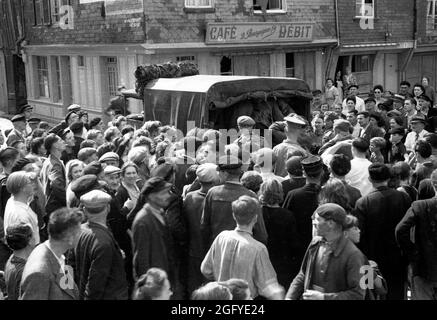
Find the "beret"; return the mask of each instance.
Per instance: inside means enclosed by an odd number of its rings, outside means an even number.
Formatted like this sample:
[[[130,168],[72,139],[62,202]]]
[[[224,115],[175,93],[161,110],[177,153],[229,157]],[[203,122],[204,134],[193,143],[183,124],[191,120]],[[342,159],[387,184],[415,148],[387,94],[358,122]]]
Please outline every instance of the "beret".
[[[11,118],[11,122],[15,122],[24,121],[26,120],[24,114],[18,114],[16,115]]]
[[[84,128],[84,124],[80,121],[76,122],[70,125],[70,129],[74,134],[74,132],[78,132]]]
[[[334,221],[340,225],[344,226],[344,225],[346,221],[346,216],[347,216],[346,212],[340,205],[332,203],[328,203],[320,206],[316,209],[315,213],[316,213],[321,217],[327,220],[332,220]]]
[[[161,177],[151,177],[153,178],[148,179],[144,185],[142,190],[141,193],[143,196],[148,196],[149,194],[159,192],[166,189],[170,189],[172,186],[172,184],[167,182]]]
[[[81,203],[86,207],[84,208],[95,209],[104,208],[105,206],[111,202],[111,196],[107,193],[100,190],[93,190],[89,192],[84,194],[80,197],[80,199]]]
[[[223,171],[226,170],[233,170],[241,168],[242,164],[241,160],[237,157],[230,155],[226,155],[219,158],[219,160],[218,169]]]
[[[256,123],[251,117],[247,116],[240,116],[237,120],[237,124],[240,126],[254,126]]]
[[[199,166],[196,171],[196,174],[200,182],[208,183],[217,181],[218,178],[217,165],[210,163],[206,163]]]
[[[114,152],[107,152],[100,157],[99,162],[112,161],[119,161],[119,155]]]
[[[301,164],[304,170],[307,174],[316,174],[322,171],[323,169],[323,164],[322,160],[319,156],[311,155],[307,157],[302,159]]]
[[[72,182],[71,185],[71,189],[72,191],[78,199],[80,199],[82,195],[83,195],[91,191],[96,189],[100,189],[101,187],[100,183],[98,181],[97,175],[91,174],[85,174]]]
[[[307,125],[307,121],[301,116],[298,115],[294,113],[292,113],[284,118],[285,121],[289,123],[297,124],[298,125],[303,126]]]
[[[94,161],[85,166],[83,171],[85,176],[90,174],[94,175],[98,175],[103,172],[103,168],[100,162],[98,161]]]

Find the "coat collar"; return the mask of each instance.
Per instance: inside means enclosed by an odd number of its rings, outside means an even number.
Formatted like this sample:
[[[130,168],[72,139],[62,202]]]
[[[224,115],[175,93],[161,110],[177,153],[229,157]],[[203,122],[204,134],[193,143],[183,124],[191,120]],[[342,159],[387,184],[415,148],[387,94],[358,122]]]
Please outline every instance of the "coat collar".
[[[336,257],[338,257],[344,249],[347,244],[350,240],[343,235],[341,235],[340,238],[335,241],[333,254]],[[325,241],[321,238],[323,237],[316,236],[318,237],[314,237],[310,245],[310,250],[313,251],[317,250],[319,247]]]

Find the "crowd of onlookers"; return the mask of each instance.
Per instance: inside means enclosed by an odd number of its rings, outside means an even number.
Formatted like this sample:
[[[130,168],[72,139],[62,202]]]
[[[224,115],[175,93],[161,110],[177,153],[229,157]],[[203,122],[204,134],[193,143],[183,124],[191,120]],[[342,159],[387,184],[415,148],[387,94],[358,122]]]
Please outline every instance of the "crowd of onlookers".
[[[186,299],[209,300],[284,299],[332,300],[337,299],[407,299],[408,288],[413,299],[437,299],[437,200],[434,195],[437,185],[437,110],[434,106],[435,93],[424,78],[423,85],[401,82],[399,92],[394,94],[377,85],[363,101],[352,75],[348,74],[349,88],[338,88],[332,79],[327,79],[325,91],[313,91],[310,120],[296,114],[284,115],[284,121],[273,123],[269,129],[271,134],[260,136],[250,115],[238,117],[239,138],[232,142],[218,130],[195,128],[180,139],[176,127],[149,120],[136,128],[125,116],[114,114],[107,125],[101,118],[88,119],[88,114],[78,105],[70,106],[64,121],[54,126],[32,117],[32,107],[25,104],[11,120],[14,128],[0,137],[0,222],[0,268],[2,275],[0,290],[7,299]]]

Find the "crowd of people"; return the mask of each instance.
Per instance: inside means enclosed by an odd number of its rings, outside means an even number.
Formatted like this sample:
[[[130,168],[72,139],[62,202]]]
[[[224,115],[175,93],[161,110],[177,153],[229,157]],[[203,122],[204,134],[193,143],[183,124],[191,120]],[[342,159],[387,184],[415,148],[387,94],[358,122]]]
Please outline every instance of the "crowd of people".
[[[114,114],[108,125],[100,118],[90,119],[78,104],[70,106],[64,121],[53,127],[32,117],[32,106],[26,105],[11,119],[14,129],[0,136],[0,187],[0,267],[2,277],[0,291],[4,299],[59,299],[158,300],[181,299],[206,300],[288,299],[321,300],[358,299],[437,299],[437,148],[435,91],[416,83],[410,93],[410,83],[403,81],[397,94],[387,93],[379,84],[365,100],[359,97],[357,82],[348,74],[349,87],[345,91],[328,78],[325,92],[313,91],[311,120],[293,113],[272,124],[267,135],[255,130],[256,122],[249,116],[238,117],[239,138],[231,142],[223,131],[195,128],[180,138],[177,128],[155,121],[147,121],[138,128],[129,124],[126,116]]]

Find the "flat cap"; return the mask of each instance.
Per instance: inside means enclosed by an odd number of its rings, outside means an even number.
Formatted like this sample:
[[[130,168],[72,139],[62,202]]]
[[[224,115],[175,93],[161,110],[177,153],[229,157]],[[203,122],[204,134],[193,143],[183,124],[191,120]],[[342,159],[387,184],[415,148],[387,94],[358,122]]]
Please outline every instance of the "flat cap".
[[[333,128],[339,130],[343,132],[349,132],[351,127],[351,126],[350,122],[344,119],[337,119],[333,121],[335,122],[334,123]]]
[[[101,185],[98,181],[97,175],[93,174],[85,174],[72,182],[71,185],[71,189],[72,191],[78,199],[80,199],[82,195],[83,195],[93,190],[101,189]]]
[[[395,110],[390,110],[387,114],[387,116],[392,117],[397,116],[401,116],[402,114],[399,110],[393,109]]]
[[[393,94],[395,95],[391,98],[395,101],[398,102],[404,102],[405,98],[405,96],[398,94]]]
[[[27,104],[24,105],[19,107],[19,112],[20,114],[25,112],[27,110],[32,109],[33,111],[33,107],[31,105]]]
[[[73,104],[71,105],[67,108],[68,112],[76,112],[81,110],[81,106],[77,104]]]
[[[320,173],[323,169],[323,163],[322,159],[319,156],[311,155],[307,157],[302,159],[301,163],[305,173],[312,175]]]
[[[421,123],[426,124],[426,120],[424,116],[418,115],[416,115],[412,117],[411,122],[412,123],[419,122],[423,122]]]
[[[93,209],[97,209],[102,208],[102,209],[110,203],[112,198],[109,194],[100,190],[93,190],[87,193],[86,193],[80,197],[81,204],[82,203],[85,207],[86,208]]]
[[[96,176],[103,172],[103,168],[101,163],[98,161],[94,161],[85,166],[83,171],[85,176],[90,174],[92,175],[96,175]]]
[[[4,160],[12,158],[16,156],[18,156],[19,152],[16,148],[10,147],[8,145],[8,147],[0,149],[0,161],[4,161]]]
[[[289,123],[292,123],[298,125],[303,126],[307,125],[307,121],[301,116],[298,115],[294,113],[292,113],[285,117],[284,120]]]
[[[107,152],[100,157],[99,162],[112,161],[119,161],[119,155],[114,152]]]
[[[71,128],[66,128],[62,130],[57,133],[57,134],[60,138],[65,139],[67,135],[71,132],[71,133],[73,132],[69,129]]]
[[[230,155],[226,155],[219,158],[218,170],[224,171],[229,170],[233,170],[241,168],[242,164],[241,160],[237,157]]]
[[[217,181],[219,177],[218,174],[217,169],[217,165],[210,163],[206,163],[199,166],[196,171],[196,174],[200,182],[209,183]]]
[[[24,115],[25,114],[18,114],[16,115],[11,118],[11,122],[17,122],[24,121],[22,122],[26,121],[26,119]]]
[[[72,116],[70,115],[76,114],[77,116],[77,111],[70,111],[66,114],[65,119],[65,121],[68,122],[68,119]]]
[[[405,130],[401,128],[394,128],[390,130],[389,133],[390,134],[396,134],[404,136],[405,134]]]
[[[247,116],[240,116],[237,120],[238,127],[239,126],[244,126],[242,127],[249,126],[254,126],[256,123],[251,117]]]
[[[332,203],[329,203],[321,205],[315,211],[319,216],[327,220],[332,220],[339,224],[339,225],[344,226],[346,219],[347,214],[346,212],[340,205]]]
[[[170,189],[172,187],[171,183],[167,182],[161,177],[152,177],[146,181],[141,192],[143,196],[147,196],[150,194],[159,192],[166,189]]]
[[[121,173],[121,169],[117,167],[113,166],[109,165],[111,166],[106,166],[104,170],[105,175],[121,174],[119,173]]]

